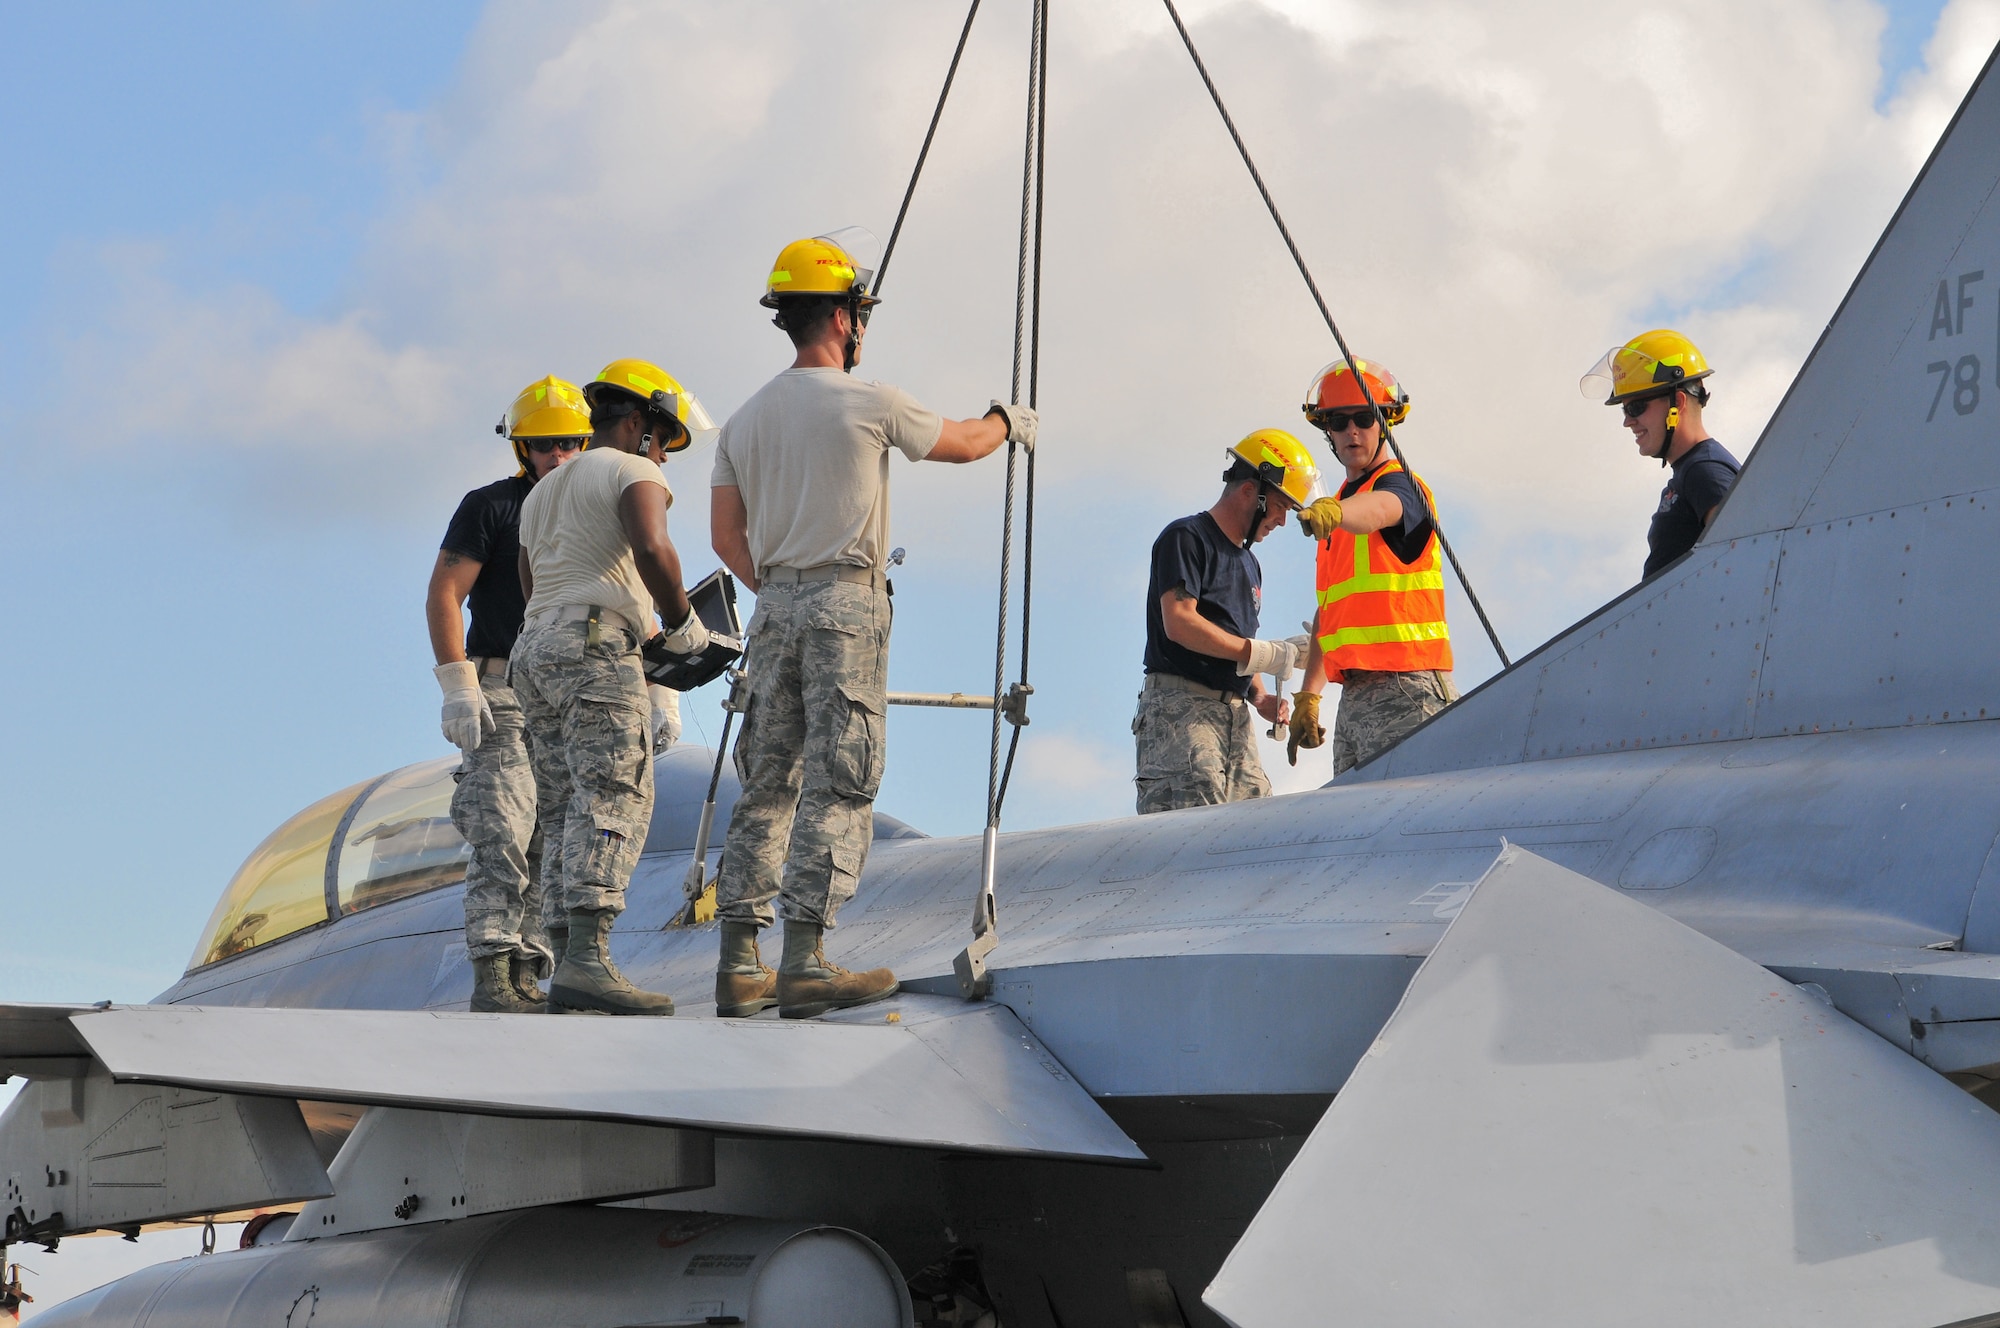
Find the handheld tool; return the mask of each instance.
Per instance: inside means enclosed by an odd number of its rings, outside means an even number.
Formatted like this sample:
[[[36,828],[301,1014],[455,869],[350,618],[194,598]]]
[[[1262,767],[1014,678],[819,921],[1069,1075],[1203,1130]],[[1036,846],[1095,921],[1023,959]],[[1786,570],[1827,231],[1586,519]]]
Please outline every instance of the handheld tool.
[[[687,902],[669,925],[690,925],[705,920],[697,916],[703,895],[714,883],[706,874],[706,855],[713,824],[719,780],[728,750],[730,732],[736,715],[748,708],[749,692],[746,657],[742,666],[729,671],[730,691],[724,702],[725,720],[698,825],[691,860],[683,887]]]

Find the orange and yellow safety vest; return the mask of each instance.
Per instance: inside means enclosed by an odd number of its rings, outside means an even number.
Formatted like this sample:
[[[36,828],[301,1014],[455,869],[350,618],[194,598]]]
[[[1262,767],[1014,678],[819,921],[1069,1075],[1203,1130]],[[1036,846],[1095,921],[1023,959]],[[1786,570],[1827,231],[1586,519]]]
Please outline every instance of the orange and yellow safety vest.
[[[1319,546],[1317,561],[1317,635],[1329,681],[1341,682],[1347,669],[1395,672],[1453,669],[1445,607],[1441,555],[1436,533],[1431,533],[1416,561],[1407,564],[1397,558],[1379,532],[1357,536],[1338,530]],[[1355,493],[1370,492],[1383,477],[1404,469],[1392,459],[1373,472]],[[1436,507],[1427,484],[1412,475],[1434,513]]]

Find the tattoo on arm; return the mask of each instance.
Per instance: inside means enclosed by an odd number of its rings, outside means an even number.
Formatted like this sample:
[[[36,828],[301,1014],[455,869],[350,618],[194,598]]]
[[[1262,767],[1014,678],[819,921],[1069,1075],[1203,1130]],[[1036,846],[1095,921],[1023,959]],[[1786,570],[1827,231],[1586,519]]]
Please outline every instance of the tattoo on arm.
[[[1175,586],[1173,592],[1179,601],[1197,601],[1198,597],[1186,589],[1185,585]]]
[[[450,550],[442,550],[441,555],[441,565],[448,568],[457,566],[466,561],[465,556]]]

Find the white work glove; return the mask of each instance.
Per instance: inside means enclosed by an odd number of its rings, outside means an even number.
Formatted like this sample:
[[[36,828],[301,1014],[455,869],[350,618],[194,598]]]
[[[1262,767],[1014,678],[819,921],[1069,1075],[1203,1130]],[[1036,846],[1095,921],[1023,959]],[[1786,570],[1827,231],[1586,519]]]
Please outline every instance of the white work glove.
[[[1277,683],[1284,683],[1295,669],[1302,672],[1310,658],[1310,652],[1313,647],[1313,640],[1307,634],[1299,634],[1285,640],[1285,644],[1291,647],[1293,652],[1292,667],[1282,674],[1275,675]]]
[[[485,737],[496,730],[495,720],[480,685],[477,667],[467,659],[435,666],[434,673],[443,692],[441,728],[444,737],[463,752],[470,753],[478,748]]]
[[[1038,413],[1032,408],[1016,403],[1003,403],[995,399],[986,415],[998,415],[1007,427],[1007,441],[1018,444],[1029,452],[1033,452],[1038,431]]]
[[[675,690],[656,684],[649,684],[648,689],[651,707],[648,724],[651,749],[656,757],[678,742],[682,728],[680,708],[680,694]]]
[[[663,646],[670,652],[683,655],[691,655],[701,652],[710,643],[710,633],[691,606],[686,619],[677,626],[669,628],[663,633]]]
[[[1286,640],[1251,639],[1248,659],[1236,664],[1237,675],[1269,674],[1281,682],[1298,667],[1303,656],[1303,651],[1294,638]]]

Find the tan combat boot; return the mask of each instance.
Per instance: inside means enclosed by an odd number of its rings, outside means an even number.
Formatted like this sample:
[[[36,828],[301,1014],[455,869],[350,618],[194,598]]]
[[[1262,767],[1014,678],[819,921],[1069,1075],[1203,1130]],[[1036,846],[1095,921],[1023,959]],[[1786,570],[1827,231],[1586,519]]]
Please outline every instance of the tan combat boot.
[[[548,997],[551,1008],[599,1012],[617,1015],[646,1015],[669,1016],[675,1012],[671,996],[637,988],[622,975],[611,959],[607,941],[615,915],[608,910],[576,910],[569,912],[567,946],[551,982]]]
[[[721,955],[716,977],[717,1017],[736,1018],[754,1015],[778,1003],[776,973],[762,963],[757,950],[757,927],[752,924],[724,922],[721,928]]]
[[[822,929],[814,924],[789,921],[785,922],[785,947],[776,985],[777,1000],[781,1017],[790,1019],[814,1017],[832,1010],[866,1004],[895,994],[900,984],[887,967],[856,974],[830,963],[824,958]]]
[[[546,995],[538,984],[536,965],[529,956],[519,951],[515,951],[510,954],[511,987],[520,999],[533,1007],[533,1012],[546,1012],[548,1007]]]
[[[472,1012],[495,1013],[541,1013],[546,1006],[528,1003],[512,985],[509,969],[509,955],[501,954],[472,958],[475,982],[469,1008]]]

